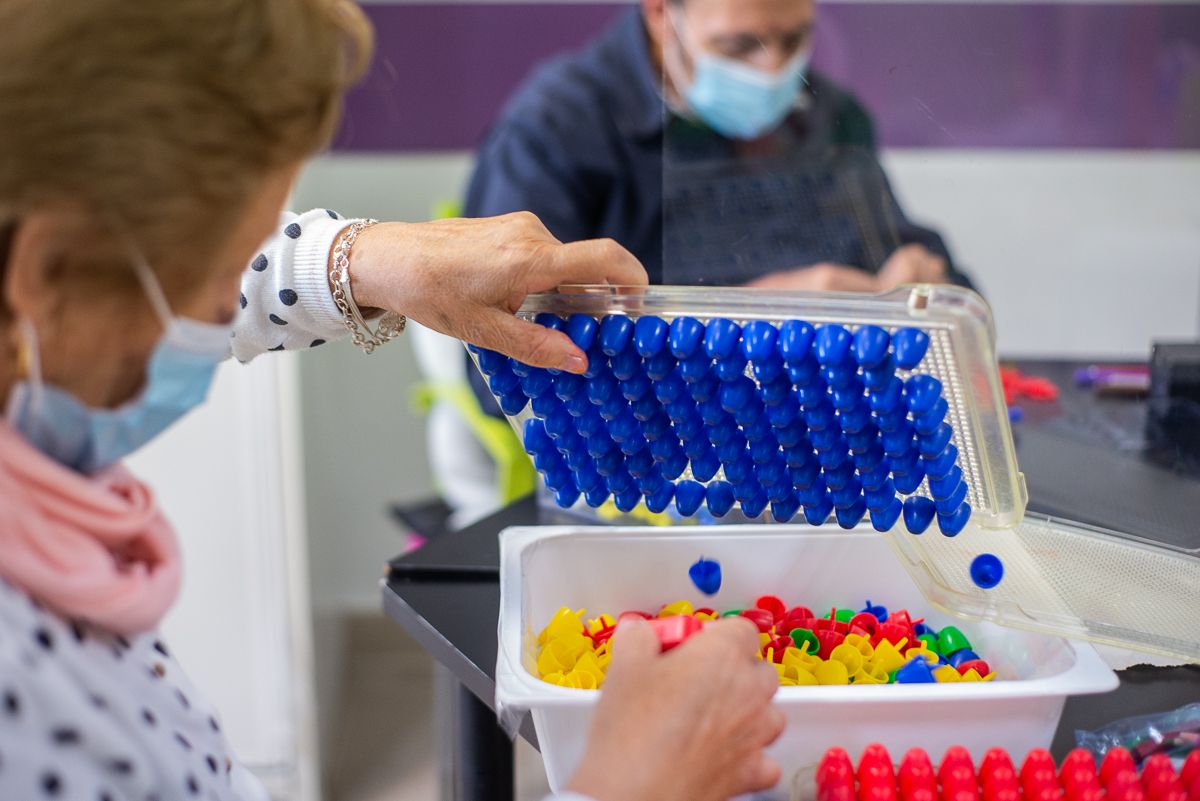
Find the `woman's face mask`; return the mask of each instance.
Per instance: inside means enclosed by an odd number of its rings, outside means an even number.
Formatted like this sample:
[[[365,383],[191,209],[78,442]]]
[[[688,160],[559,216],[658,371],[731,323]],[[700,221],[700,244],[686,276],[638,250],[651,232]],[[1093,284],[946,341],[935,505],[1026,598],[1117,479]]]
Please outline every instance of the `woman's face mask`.
[[[21,325],[29,360],[28,377],[13,386],[6,409],[6,421],[29,442],[57,462],[85,474],[97,473],[140,448],[206,399],[217,365],[229,355],[231,326],[202,322],[174,316],[155,276],[143,259],[135,262],[139,279],[165,329],[147,364],[145,385],[139,395],[116,409],[93,409],[65,391],[42,381],[36,333],[28,322]]]
[[[740,61],[693,49],[690,53],[694,68],[693,80],[680,90],[680,94],[694,113],[711,128],[725,137],[737,139],[754,139],[777,127],[795,106],[802,85],[810,54],[807,49],[802,49],[775,74],[748,65]],[[677,18],[672,13],[677,38],[682,48],[683,38]]]

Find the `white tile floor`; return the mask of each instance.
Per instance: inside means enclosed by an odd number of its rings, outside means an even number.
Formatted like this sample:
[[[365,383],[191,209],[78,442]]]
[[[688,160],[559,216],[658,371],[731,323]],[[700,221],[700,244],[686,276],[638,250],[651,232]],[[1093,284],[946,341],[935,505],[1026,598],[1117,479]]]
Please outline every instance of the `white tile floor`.
[[[325,767],[326,801],[437,801],[441,796],[437,738],[434,725],[433,696],[434,671],[431,658],[396,625],[382,616],[354,618],[348,625],[346,665],[335,729],[335,746],[330,751],[330,764]],[[539,755],[521,740],[517,748],[517,801],[539,801],[548,791]]]

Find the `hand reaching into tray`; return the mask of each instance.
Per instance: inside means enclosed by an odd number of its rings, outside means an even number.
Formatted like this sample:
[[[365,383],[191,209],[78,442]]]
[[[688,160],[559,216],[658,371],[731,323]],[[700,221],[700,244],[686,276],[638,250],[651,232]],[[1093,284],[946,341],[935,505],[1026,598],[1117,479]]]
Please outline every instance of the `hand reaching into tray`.
[[[361,305],[396,311],[433,329],[481,347],[495,350],[534,366],[583,373],[587,363],[585,354],[562,333],[514,318],[526,295],[572,284],[646,285],[648,276],[636,258],[612,240],[590,240],[564,244],[555,239],[534,215],[524,212],[490,218],[441,220],[427,223],[382,223],[363,230],[354,249],[355,294]]]
[[[613,659],[589,734],[585,760],[567,788],[599,801],[718,801],[772,787],[780,781],[780,766],[763,752],[784,730],[784,715],[769,705],[779,683],[773,667],[757,658],[758,631],[749,620],[731,618],[715,622],[668,653],[662,653],[659,639],[648,622],[622,619],[613,641]]]

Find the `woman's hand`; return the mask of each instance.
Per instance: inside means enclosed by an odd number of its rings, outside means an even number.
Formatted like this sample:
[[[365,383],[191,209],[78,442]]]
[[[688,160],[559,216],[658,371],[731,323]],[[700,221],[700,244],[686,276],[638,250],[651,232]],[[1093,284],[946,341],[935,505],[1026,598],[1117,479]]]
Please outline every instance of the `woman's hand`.
[[[652,628],[643,621],[622,621],[614,638],[613,657],[591,727],[584,760],[566,789],[603,801],[723,801],[734,796],[770,788],[780,781],[780,766],[763,752],[784,730],[784,717],[769,704],[779,684],[774,668],[757,658],[758,630],[749,620],[721,619],[667,654],[660,654],[660,644]]]
[[[562,333],[513,317],[527,295],[571,284],[646,285],[648,276],[634,256],[611,240],[594,240],[563,244],[554,238],[533,214],[522,212],[492,218],[443,220],[426,223],[382,223],[367,228],[359,235],[350,260],[354,292],[359,305],[396,311],[428,327],[479,346],[499,351],[530,365],[582,373],[586,368],[586,356]]]

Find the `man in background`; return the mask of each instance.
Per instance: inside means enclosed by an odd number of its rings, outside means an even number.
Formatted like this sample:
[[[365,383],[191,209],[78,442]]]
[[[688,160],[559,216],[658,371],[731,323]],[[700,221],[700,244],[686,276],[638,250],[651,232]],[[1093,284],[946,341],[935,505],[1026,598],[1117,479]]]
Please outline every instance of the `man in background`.
[[[468,217],[522,210],[534,211],[561,241],[611,236],[641,258],[655,283],[747,284],[783,288],[872,292],[911,282],[966,283],[937,232],[913,224],[901,210],[878,161],[871,117],[856,99],[809,66],[815,22],[814,0],[643,0],[583,50],[543,65],[515,94],[482,144],[465,203]]]
[[[507,104],[479,151],[463,210],[468,217],[532,210],[561,241],[610,236],[641,259],[653,283],[749,285],[782,289],[875,292],[914,282],[970,283],[956,268],[939,234],[907,220],[879,163],[871,117],[856,99],[809,66],[816,20],[814,0],[641,0],[584,49],[538,68]],[[498,474],[480,448],[469,446],[456,412],[444,410],[446,432],[431,426],[430,451],[442,455],[434,473],[462,520],[490,511],[497,503],[461,503],[462,497],[495,498]],[[465,369],[482,409],[497,418],[501,413],[473,365]]]

